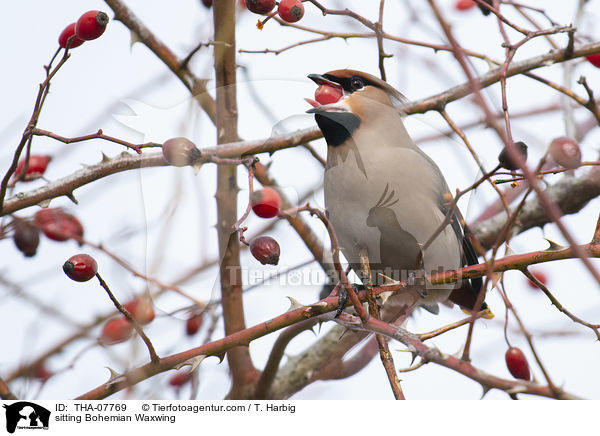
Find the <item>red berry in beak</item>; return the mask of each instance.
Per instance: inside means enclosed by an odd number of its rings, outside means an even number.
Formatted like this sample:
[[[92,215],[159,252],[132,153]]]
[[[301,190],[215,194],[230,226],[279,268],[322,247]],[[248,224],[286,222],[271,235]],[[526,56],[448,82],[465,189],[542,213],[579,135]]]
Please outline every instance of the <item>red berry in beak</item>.
[[[341,88],[328,84],[324,83],[319,86],[315,92],[315,100],[322,105],[324,105],[338,102],[343,96],[343,92]]]
[[[75,33],[78,38],[85,41],[96,39],[103,34],[109,21],[109,17],[106,13],[95,10],[84,13],[78,20],[75,26]]]
[[[76,37],[75,32],[76,23],[71,23],[63,30],[59,36],[58,42],[61,48],[66,48],[69,38],[74,37],[71,41],[70,47],[71,49],[79,46],[85,42],[83,40]]]
[[[281,200],[277,191],[270,187],[266,187],[252,193],[251,200],[251,205],[254,212],[257,216],[264,218],[270,218],[274,217],[278,214],[281,204]]]
[[[66,261],[63,266],[63,270],[68,277],[75,281],[82,282],[88,281],[96,275],[98,267],[94,258],[86,254],[79,254],[73,256]]]
[[[515,347],[510,347],[507,351],[505,355],[506,365],[510,372],[515,378],[529,381],[531,377],[528,363],[524,354],[519,348]]]
[[[262,236],[254,239],[250,245],[250,250],[253,256],[262,264],[277,265],[280,257],[280,247],[276,240],[268,236]]]

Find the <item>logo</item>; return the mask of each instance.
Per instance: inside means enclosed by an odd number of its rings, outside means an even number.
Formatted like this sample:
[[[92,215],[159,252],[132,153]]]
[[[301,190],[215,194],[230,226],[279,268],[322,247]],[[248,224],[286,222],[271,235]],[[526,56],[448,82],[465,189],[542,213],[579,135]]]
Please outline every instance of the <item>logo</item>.
[[[50,416],[51,412],[43,407],[31,402],[21,401],[8,405],[4,405],[6,417],[6,428],[9,433],[14,433],[16,429],[48,429]]]

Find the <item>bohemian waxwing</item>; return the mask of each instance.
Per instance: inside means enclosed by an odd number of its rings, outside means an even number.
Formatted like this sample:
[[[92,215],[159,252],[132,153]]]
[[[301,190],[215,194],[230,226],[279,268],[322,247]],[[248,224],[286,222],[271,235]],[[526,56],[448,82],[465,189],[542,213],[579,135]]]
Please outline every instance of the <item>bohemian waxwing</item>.
[[[405,99],[398,91],[377,77],[360,71],[345,69],[332,71],[322,75],[312,74],[307,76],[319,85],[330,88],[328,94],[338,98],[333,103],[323,104],[307,99],[314,107],[306,112],[315,113],[315,119],[328,145],[324,184],[325,210],[339,241],[342,253],[356,273],[361,277],[360,256],[368,255],[371,272],[371,281],[376,286],[390,280],[412,280],[420,275],[457,268],[478,263],[477,256],[469,239],[465,238],[458,211],[434,239],[430,239],[440,227],[448,211],[449,188],[438,166],[413,141],[405,129],[400,108]],[[435,313],[438,309],[437,303],[449,299],[471,311],[482,286],[481,278],[456,284],[434,285],[427,283],[417,297],[412,296],[412,301],[397,293],[384,304],[384,308],[389,305],[414,307],[415,303]]]

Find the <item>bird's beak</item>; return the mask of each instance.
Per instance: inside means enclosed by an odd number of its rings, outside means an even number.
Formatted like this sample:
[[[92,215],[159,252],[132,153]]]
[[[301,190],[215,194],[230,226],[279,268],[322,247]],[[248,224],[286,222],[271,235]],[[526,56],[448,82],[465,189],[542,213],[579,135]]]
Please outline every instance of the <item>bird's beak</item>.
[[[307,77],[312,80],[318,85],[327,84],[331,86],[337,87],[341,86],[340,85],[336,83],[325,78],[323,75],[319,74],[309,74]]]
[[[322,86],[324,85],[339,89],[343,97],[336,102],[328,104],[321,104],[313,99],[305,98],[306,101],[313,107],[305,112],[307,113],[328,112],[349,112],[350,108],[344,103],[344,99],[346,96],[341,86],[337,83],[330,80],[319,74],[309,74],[307,77],[315,82],[317,85]]]

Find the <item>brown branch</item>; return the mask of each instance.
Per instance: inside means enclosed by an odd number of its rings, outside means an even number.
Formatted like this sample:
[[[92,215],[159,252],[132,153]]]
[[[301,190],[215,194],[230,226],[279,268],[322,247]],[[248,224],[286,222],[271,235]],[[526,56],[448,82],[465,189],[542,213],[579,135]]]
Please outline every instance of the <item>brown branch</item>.
[[[313,305],[301,307],[287,312],[272,319],[229,335],[223,338],[186,351],[162,358],[158,363],[149,363],[128,372],[113,382],[103,384],[81,396],[77,399],[101,399],[159,373],[168,370],[197,356],[222,356],[234,347],[247,346],[252,341],[273,332],[306,319],[314,318],[337,309],[338,297],[330,296]],[[542,251],[510,256],[494,261],[494,272],[501,272],[511,269],[520,270],[529,265],[557,260],[567,259],[576,257],[572,248],[557,251]],[[452,282],[457,280],[480,277],[488,273],[489,267],[486,263],[432,275],[427,278],[433,285]],[[456,370],[472,378],[480,372],[469,364],[453,357],[440,358],[441,354],[437,349],[434,353],[440,353],[433,361],[442,365]],[[525,386],[525,392],[545,396],[552,396],[547,389],[536,385],[526,384],[522,386],[517,382],[511,382],[495,378],[492,387],[512,389]],[[393,326],[380,321],[373,325],[374,317],[369,317],[363,326],[371,331],[384,334],[402,341],[388,330]],[[375,294],[403,289],[406,285],[402,282],[397,284],[378,287],[374,287]],[[591,256],[600,258],[600,244],[588,244],[580,247]],[[365,336],[367,332],[357,332],[355,337],[352,332],[347,334],[349,348]],[[286,387],[274,386],[272,393],[273,398],[283,398]],[[291,368],[287,364],[285,369],[280,370],[278,380],[287,377]],[[366,293],[363,291],[357,296],[361,302],[366,301]],[[312,347],[311,353],[322,353],[321,348]],[[344,327],[335,334],[341,335],[347,328]],[[306,385],[309,381],[303,376],[302,385]],[[338,336],[331,344],[336,344],[341,341]],[[425,359],[432,362],[427,350],[426,354]],[[337,349],[334,352],[344,354],[345,350]],[[416,345],[421,343],[415,335],[406,333],[417,339]],[[291,359],[292,366],[297,365],[297,360]],[[332,356],[321,356],[328,359]],[[313,375],[318,378],[318,372]],[[382,330],[381,325],[387,326]],[[314,366],[310,366],[314,372]]]
[[[561,399],[569,399],[576,398],[572,395],[567,393],[560,389],[544,386],[531,382],[507,380],[488,374],[469,363],[459,359],[454,356],[445,354],[436,348],[432,347],[428,347],[415,335],[401,328],[395,327],[371,317],[365,327],[374,332],[380,333],[397,340],[403,343],[421,357],[424,362],[433,362],[439,365],[453,370],[481,384],[485,391],[494,388],[498,389],[511,393],[527,393],[547,397]]]
[[[70,138],[58,135],[52,132],[45,130],[34,128],[36,129],[32,129],[31,134],[37,136],[45,136],[67,144],[85,141],[93,139],[100,139],[119,144],[132,149],[141,155],[141,149],[151,147],[161,147],[161,144],[150,142],[142,144],[134,144],[130,142],[104,134],[102,129],[98,130],[96,133]]]
[[[570,214],[578,212],[592,199],[600,196],[600,170],[594,166],[589,172],[578,177],[568,177],[564,178],[544,191],[547,197],[565,214]],[[513,233],[521,233],[531,228],[544,226],[552,221],[541,205],[538,198],[533,198],[524,205],[522,210],[517,216],[517,224],[513,229]],[[484,247],[489,248],[493,246],[499,233],[504,228],[507,219],[504,214],[499,214],[486,220],[472,224],[470,228]]]
[[[506,78],[527,72],[539,68],[566,61],[575,58],[581,57],[600,52],[600,42],[583,45],[573,52],[573,56],[569,58],[565,56],[564,50],[553,50],[545,54],[526,59],[518,62],[512,62],[506,72]],[[454,87],[434,96],[406,104],[403,109],[407,114],[424,113],[430,110],[441,110],[449,103],[460,99],[473,92],[470,83],[466,83]],[[502,68],[499,67],[479,76],[478,79],[482,87],[487,87],[499,81],[500,75]]]
[[[246,329],[242,296],[243,292],[240,261],[240,246],[237,239],[237,234],[233,227],[237,219],[237,166],[218,166],[217,173],[217,223],[220,263],[219,274],[221,293],[221,302],[226,336]],[[213,4],[214,38],[214,65],[216,81],[216,114],[217,144],[225,144],[232,141],[238,140],[237,117],[235,27],[235,1],[220,1]],[[258,374],[252,362],[248,347],[234,347],[227,352],[227,358],[232,378],[232,386],[226,398],[232,399],[249,398],[254,392],[254,385],[258,378]]]
[[[68,59],[70,55],[67,48],[63,56],[54,69],[50,70],[52,61],[46,68],[47,76],[45,80],[40,84],[32,115],[23,133],[19,144],[15,150],[11,164],[0,184],[0,213],[5,215],[5,198],[9,182],[17,167],[23,148],[27,145],[26,164],[21,175],[24,175],[27,171],[29,160],[30,148],[32,139],[31,130],[36,127],[43,105],[48,94],[51,80],[56,74]],[[51,60],[53,61],[58,53],[57,51]]]
[[[600,324],[592,324],[587,322],[576,316],[566,309],[552,294],[544,284],[540,282],[537,278],[526,269],[522,269],[522,273],[540,289],[541,289],[551,302],[559,311],[563,313],[568,317],[574,322],[582,325],[589,328],[593,331],[599,341],[600,339]]]

